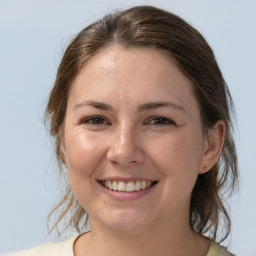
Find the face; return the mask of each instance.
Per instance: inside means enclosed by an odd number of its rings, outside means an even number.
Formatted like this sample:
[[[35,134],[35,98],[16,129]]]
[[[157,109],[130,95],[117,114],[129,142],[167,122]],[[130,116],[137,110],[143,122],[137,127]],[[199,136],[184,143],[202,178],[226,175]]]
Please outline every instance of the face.
[[[69,173],[71,185],[78,200],[90,216],[90,223],[117,231],[126,232],[143,231],[158,225],[169,225],[170,220],[187,223],[188,219],[190,197],[199,171],[204,164],[204,153],[207,144],[202,132],[198,103],[193,92],[193,86],[191,82],[167,56],[157,50],[149,49],[133,49],[125,50],[117,46],[113,46],[102,50],[88,61],[73,82],[69,95],[65,121],[63,148],[66,163]]]

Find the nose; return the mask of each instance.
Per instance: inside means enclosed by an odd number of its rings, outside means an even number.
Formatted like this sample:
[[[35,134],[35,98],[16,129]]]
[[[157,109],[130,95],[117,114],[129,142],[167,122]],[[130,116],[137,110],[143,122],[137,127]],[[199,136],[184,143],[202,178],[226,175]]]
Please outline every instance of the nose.
[[[117,164],[123,167],[130,167],[139,164],[143,163],[145,157],[144,154],[142,143],[140,142],[140,138],[139,134],[135,130],[133,127],[124,127],[116,130],[112,136],[111,136],[109,148],[107,154],[107,159],[113,164]]]

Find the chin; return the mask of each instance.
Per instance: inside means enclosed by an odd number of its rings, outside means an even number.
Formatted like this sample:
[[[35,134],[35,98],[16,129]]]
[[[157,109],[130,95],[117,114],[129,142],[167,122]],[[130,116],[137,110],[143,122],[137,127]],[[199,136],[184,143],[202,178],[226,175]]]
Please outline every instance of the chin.
[[[106,227],[114,232],[126,234],[133,234],[142,232],[145,230],[149,229],[153,222],[152,221],[147,214],[140,214],[136,213],[131,210],[120,210],[114,212],[112,211],[111,215],[107,216],[106,215],[102,221],[101,219],[102,225],[103,223]]]

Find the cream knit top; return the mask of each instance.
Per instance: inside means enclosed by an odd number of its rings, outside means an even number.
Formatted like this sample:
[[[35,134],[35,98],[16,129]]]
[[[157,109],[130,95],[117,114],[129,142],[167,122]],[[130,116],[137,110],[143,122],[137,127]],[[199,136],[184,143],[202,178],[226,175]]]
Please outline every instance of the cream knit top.
[[[19,251],[5,255],[6,256],[74,256],[73,249],[75,240],[76,240],[78,236],[76,236],[62,242],[52,243],[48,243],[40,245],[28,250]],[[234,255],[230,253],[223,247],[214,242],[212,242],[208,252],[206,256],[230,256]]]

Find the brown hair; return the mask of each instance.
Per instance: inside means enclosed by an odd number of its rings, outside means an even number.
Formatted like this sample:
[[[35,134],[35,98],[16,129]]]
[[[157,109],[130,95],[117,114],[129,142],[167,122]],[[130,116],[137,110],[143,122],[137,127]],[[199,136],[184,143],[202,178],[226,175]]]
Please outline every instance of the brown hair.
[[[233,137],[233,128],[231,115],[234,111],[231,95],[216,61],[212,50],[200,33],[185,21],[179,17],[169,12],[150,6],[138,6],[126,10],[107,15],[100,20],[82,30],[72,41],[67,48],[58,69],[55,84],[51,92],[47,108],[45,113],[46,119],[50,121],[50,134],[55,137],[57,158],[60,166],[64,163],[60,147],[60,143],[70,86],[73,80],[86,62],[101,49],[111,44],[118,44],[125,48],[132,48],[137,47],[158,49],[167,54],[193,83],[196,96],[200,107],[203,131],[207,134],[207,130],[219,120],[224,120],[226,127],[225,141],[221,157],[216,165],[207,173],[199,175],[192,193],[190,208],[190,228],[200,234],[207,234],[210,238],[215,240],[220,226],[224,229],[220,240],[226,239],[230,232],[230,219],[225,204],[225,195],[229,195],[235,189],[238,182],[237,157]],[[65,228],[74,227],[79,233],[87,221],[86,213],[73,194],[69,184],[67,184],[66,192],[59,204],[55,207],[50,215],[58,209],[61,211],[58,218],[53,227],[57,226],[68,212],[69,220]]]

